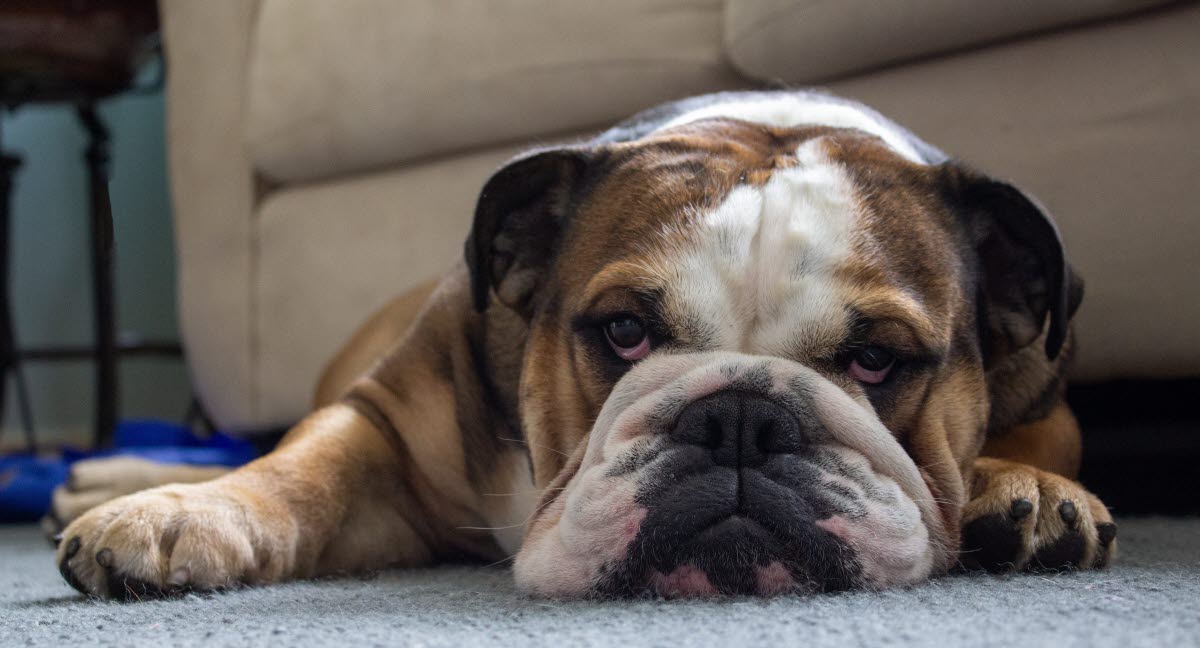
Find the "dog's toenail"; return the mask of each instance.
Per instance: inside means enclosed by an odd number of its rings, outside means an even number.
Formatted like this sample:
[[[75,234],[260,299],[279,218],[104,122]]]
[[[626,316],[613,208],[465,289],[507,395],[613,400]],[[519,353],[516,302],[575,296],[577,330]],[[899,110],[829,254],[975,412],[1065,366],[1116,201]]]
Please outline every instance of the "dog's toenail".
[[[1068,500],[1061,503],[1058,508],[1058,511],[1062,519],[1069,524],[1073,524],[1077,520],[1078,512],[1074,503]]]
[[[1115,538],[1117,534],[1117,524],[1109,522],[1111,523],[1102,523],[1097,525],[1098,540],[1101,546],[1107,548]]]
[[[81,543],[80,539],[77,535],[69,541],[65,553],[65,558],[70,559],[79,551]]]
[[[187,584],[190,579],[190,570],[186,567],[180,567],[173,571],[167,579],[167,583],[172,586],[181,587]]]
[[[112,566],[113,558],[113,552],[109,549],[105,548],[96,553],[95,560],[99,565],[105,568],[109,568]]]
[[[1012,501],[1010,512],[1011,517],[1014,519],[1019,520],[1025,517],[1031,513],[1033,509],[1033,503],[1029,500],[1024,498],[1020,498]]]
[[[56,548],[61,545],[62,541],[64,537],[63,533],[59,532],[52,536],[51,540],[55,547]]]

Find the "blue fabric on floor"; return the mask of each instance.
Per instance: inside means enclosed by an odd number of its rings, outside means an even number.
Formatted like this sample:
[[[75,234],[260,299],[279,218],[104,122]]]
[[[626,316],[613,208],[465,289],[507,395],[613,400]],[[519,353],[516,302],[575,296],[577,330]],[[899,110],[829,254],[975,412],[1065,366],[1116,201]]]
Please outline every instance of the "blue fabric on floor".
[[[70,464],[81,459],[119,455],[130,455],[161,463],[181,463],[195,465],[239,466],[257,457],[257,452],[252,444],[218,433],[204,437],[197,436],[186,426],[154,420],[130,420],[121,422],[115,431],[113,447],[100,451],[65,449],[58,455],[32,455],[25,453],[0,457],[0,523],[38,520],[48,511],[53,490],[67,478]]]

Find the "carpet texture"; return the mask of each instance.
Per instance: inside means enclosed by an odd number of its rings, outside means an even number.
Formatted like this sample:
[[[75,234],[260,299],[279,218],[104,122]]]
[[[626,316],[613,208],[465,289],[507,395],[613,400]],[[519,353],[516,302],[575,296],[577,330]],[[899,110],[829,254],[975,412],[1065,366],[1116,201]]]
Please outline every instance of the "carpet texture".
[[[528,599],[515,592],[507,569],[466,567],[388,571],[372,577],[311,581],[170,600],[125,604],[88,600],[76,594],[58,577],[49,547],[33,527],[0,527],[0,646],[82,645],[121,646],[349,645],[498,646],[625,646],[762,645],[935,646],[939,648],[979,645],[1169,647],[1200,646],[1200,519],[1120,519],[1120,558],[1108,571],[1057,575],[949,576],[911,589],[762,599],[740,598],[706,601],[565,602]]]

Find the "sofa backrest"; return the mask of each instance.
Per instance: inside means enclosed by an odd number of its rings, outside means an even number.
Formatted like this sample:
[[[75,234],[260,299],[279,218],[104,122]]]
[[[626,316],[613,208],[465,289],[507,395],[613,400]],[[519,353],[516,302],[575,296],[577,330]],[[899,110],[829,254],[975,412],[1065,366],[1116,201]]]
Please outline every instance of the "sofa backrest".
[[[489,145],[599,127],[666,99],[745,83],[730,70],[721,50],[723,0],[606,0],[599,2],[508,0],[262,0],[254,27],[247,85],[246,139],[257,171],[278,182],[310,181]]]

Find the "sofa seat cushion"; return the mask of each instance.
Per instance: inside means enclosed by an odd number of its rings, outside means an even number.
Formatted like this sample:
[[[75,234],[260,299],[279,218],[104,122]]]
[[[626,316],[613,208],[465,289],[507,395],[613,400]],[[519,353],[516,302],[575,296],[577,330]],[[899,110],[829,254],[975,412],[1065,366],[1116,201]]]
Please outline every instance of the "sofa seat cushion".
[[[603,125],[663,100],[734,86],[739,80],[723,58],[721,40],[722,0],[607,0],[603,2],[560,2],[520,0],[344,0],[263,0],[257,17],[249,63],[245,134],[256,170],[276,181],[307,181],[406,162],[439,154]]]

